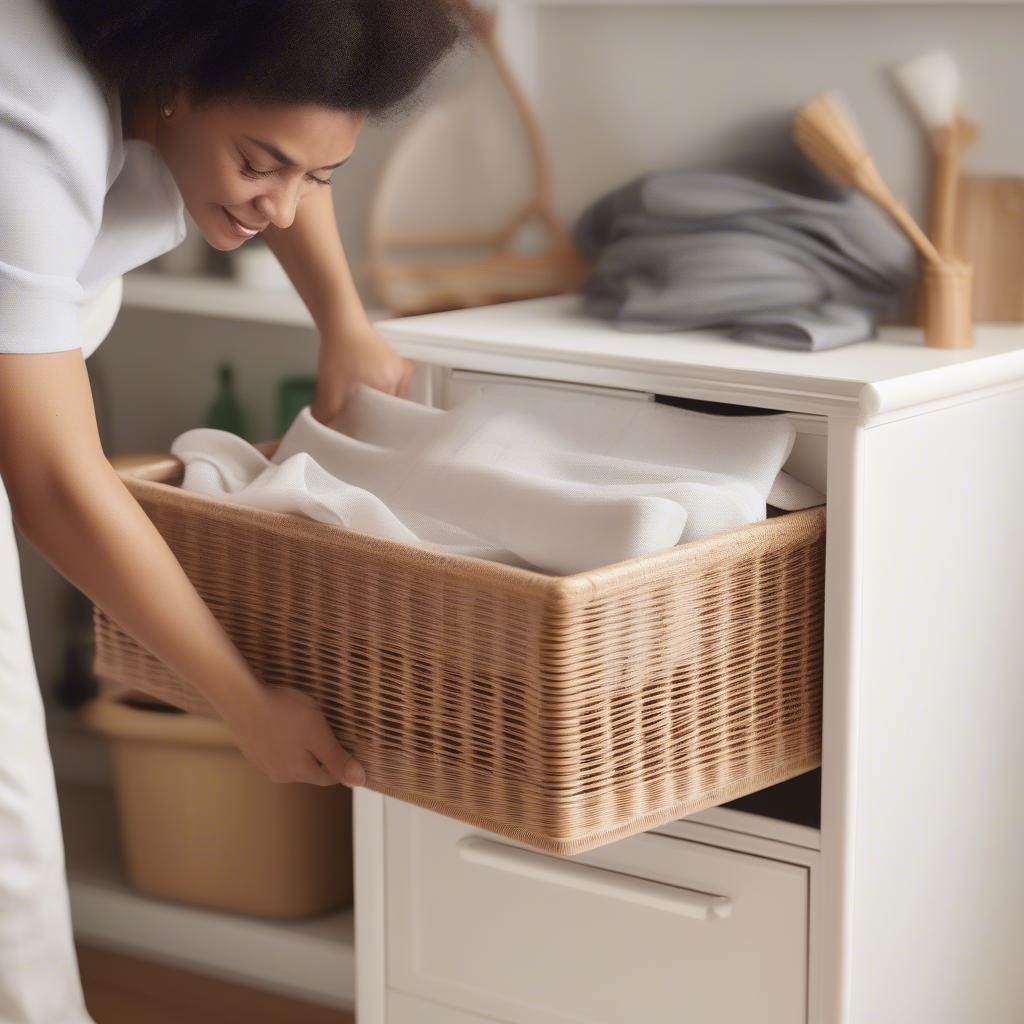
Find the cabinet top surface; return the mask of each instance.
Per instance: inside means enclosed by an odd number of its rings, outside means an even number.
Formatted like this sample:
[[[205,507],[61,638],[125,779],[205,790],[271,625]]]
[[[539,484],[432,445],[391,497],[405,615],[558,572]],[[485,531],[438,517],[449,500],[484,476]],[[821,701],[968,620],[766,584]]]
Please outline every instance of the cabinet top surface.
[[[856,403],[870,412],[880,412],[898,392],[903,406],[1024,377],[1024,325],[982,324],[975,327],[975,345],[970,349],[946,350],[925,347],[921,331],[913,327],[883,328],[877,339],[822,352],[790,351],[735,341],[712,331],[641,333],[623,330],[583,313],[577,294],[381,321],[377,325],[392,342],[415,358],[442,364],[543,375],[545,362],[563,368],[553,375],[564,377],[566,365],[610,370],[608,384],[617,383],[614,374],[656,375],[659,381],[684,383],[699,380],[725,390],[733,385],[767,394],[818,397],[825,404]]]

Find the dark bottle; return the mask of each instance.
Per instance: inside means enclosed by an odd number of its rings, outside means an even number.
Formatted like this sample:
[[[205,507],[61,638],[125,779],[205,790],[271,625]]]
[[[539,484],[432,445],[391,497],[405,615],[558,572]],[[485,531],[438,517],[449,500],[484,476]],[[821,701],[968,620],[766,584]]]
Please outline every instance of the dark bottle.
[[[225,363],[218,367],[219,385],[217,394],[208,412],[205,425],[209,427],[229,431],[249,441],[247,417],[234,391],[234,372],[231,364]]]

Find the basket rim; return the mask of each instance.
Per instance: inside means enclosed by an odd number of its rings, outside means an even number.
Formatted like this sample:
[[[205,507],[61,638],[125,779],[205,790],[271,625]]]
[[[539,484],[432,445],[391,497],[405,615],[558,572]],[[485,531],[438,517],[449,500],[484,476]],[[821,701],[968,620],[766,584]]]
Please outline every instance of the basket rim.
[[[656,552],[572,574],[557,575],[459,553],[426,548],[394,539],[374,536],[294,514],[250,507],[196,492],[185,491],[177,484],[185,464],[170,452],[151,456],[127,457],[114,467],[134,497],[169,508],[198,511],[219,520],[269,528],[291,540],[358,549],[369,555],[381,555],[412,570],[444,571],[464,575],[469,573],[488,586],[540,594],[558,604],[583,604],[600,590],[603,594],[616,584],[632,584],[666,572],[700,568],[729,556],[776,547],[784,540],[811,543],[824,534],[828,507],[826,503],[748,524]],[[280,442],[275,440],[254,445],[269,457]]]

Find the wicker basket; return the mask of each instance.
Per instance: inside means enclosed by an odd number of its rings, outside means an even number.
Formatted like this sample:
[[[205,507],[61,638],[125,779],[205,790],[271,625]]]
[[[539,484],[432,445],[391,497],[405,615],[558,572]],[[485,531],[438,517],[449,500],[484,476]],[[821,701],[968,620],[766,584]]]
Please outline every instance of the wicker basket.
[[[787,514],[660,553],[572,576],[555,576],[381,539],[295,516],[232,505],[180,490],[179,460],[165,455],[119,472],[257,675],[267,683],[294,685],[316,696],[341,742],[366,767],[368,788],[438,812],[547,852],[574,855],[790,778],[820,764],[825,506]],[[188,710],[213,714],[204,700],[97,609],[95,672],[116,686],[140,689]]]

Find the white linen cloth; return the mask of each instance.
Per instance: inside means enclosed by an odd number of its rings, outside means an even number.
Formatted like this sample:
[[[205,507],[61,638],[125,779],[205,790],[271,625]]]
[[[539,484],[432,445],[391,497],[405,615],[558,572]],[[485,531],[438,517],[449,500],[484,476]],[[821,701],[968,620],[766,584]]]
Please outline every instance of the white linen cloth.
[[[182,487],[221,500],[307,516],[369,534],[562,574],[584,571],[657,551],[765,518],[767,499],[792,448],[796,430],[785,415],[738,417],[709,415],[657,403],[492,384],[450,410],[433,409],[359,384],[337,417],[328,426],[315,419],[307,406],[299,413],[270,460],[237,435],[209,428],[192,429],[175,438],[171,450],[185,465]],[[789,480],[789,499],[815,505],[821,495]]]

